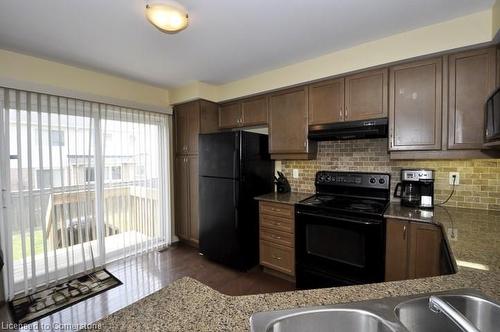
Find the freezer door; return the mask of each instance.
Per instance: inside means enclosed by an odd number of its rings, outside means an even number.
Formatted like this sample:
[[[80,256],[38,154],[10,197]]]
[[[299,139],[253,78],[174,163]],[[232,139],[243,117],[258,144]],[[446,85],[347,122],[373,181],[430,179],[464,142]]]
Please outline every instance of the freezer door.
[[[238,203],[239,181],[232,179],[205,177],[200,177],[199,189],[200,191],[200,231],[199,246],[200,252],[209,258],[229,266],[238,267],[241,262],[240,251],[238,209],[237,210]]]
[[[241,132],[224,132],[226,133],[203,134],[199,135],[199,172],[200,176],[238,179],[240,171],[240,144]]]

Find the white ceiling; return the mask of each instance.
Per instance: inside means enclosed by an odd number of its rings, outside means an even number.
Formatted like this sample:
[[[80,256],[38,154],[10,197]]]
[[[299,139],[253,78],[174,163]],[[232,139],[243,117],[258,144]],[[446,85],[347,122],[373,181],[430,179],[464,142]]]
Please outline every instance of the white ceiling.
[[[190,12],[190,27],[174,36],[162,33],[149,24],[144,17],[145,0],[0,0],[0,47],[87,68],[95,69],[160,86],[170,87],[179,86],[197,80],[215,84],[220,84],[321,55],[371,40],[487,9],[493,5],[494,0],[308,0],[179,0]]]

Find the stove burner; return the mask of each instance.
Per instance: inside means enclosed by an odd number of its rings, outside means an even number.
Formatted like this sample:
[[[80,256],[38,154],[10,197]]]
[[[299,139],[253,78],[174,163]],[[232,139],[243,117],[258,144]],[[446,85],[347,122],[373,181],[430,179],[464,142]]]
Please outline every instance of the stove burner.
[[[353,212],[358,212],[362,213],[365,212],[379,214],[383,213],[384,208],[385,209],[387,201],[374,200],[366,199],[362,199],[354,197],[350,197],[330,195],[318,195],[318,194],[302,202],[304,204],[320,208],[334,209],[339,210],[347,210]]]
[[[367,205],[368,204],[358,203],[354,203],[350,205],[351,210],[352,209],[357,209],[361,210],[368,211],[373,209],[373,206]]]

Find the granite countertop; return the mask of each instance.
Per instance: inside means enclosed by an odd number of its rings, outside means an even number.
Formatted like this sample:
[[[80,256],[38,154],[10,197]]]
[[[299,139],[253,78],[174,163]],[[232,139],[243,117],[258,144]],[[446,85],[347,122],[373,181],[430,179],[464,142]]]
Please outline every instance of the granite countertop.
[[[293,205],[307,198],[312,196],[314,194],[308,193],[292,192],[286,193],[282,193],[273,192],[266,194],[255,197],[256,200],[266,201],[286,204]]]
[[[105,331],[126,330],[173,331],[249,331],[249,317],[256,312],[308,306],[341,303],[396,296],[401,296],[438,291],[465,288],[477,289],[494,299],[500,301],[499,245],[500,241],[500,212],[452,208],[436,208],[432,215],[401,207],[397,204],[390,204],[386,216],[437,223],[448,233],[450,228],[455,228],[456,240],[449,240],[455,258],[459,261],[475,264],[480,268],[470,268],[471,264],[458,264],[459,269],[456,274],[428,278],[342,287],[242,296],[229,296],[222,294],[195,280],[187,277],[178,280],[159,291],[99,321],[100,328]]]
[[[487,268],[500,274],[500,211],[471,209],[448,207],[436,207],[432,210],[424,210],[402,206],[398,203],[391,203],[385,212],[384,217],[389,218],[396,218],[428,223],[433,223],[442,227],[443,231],[447,236],[449,246],[458,266],[477,266]]]

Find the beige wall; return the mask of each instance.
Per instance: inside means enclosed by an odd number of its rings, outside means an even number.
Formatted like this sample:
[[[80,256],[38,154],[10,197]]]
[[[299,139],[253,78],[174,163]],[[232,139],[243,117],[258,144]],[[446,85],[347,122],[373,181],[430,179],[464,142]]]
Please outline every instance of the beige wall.
[[[494,5],[492,9],[492,34],[495,39],[496,36],[497,42],[500,38],[500,36],[498,36],[498,35],[500,28],[500,0],[496,0]]]
[[[209,89],[198,90],[199,97],[215,101],[220,101],[279,88],[374,66],[419,56],[472,45],[490,42],[493,37],[493,10],[487,10],[441,23],[398,34],[381,39],[365,43],[348,49],[338,51],[319,57],[259,74],[240,80],[217,86],[213,86]],[[193,98],[193,83],[185,87],[171,90],[171,103],[183,102],[186,94]]]
[[[167,89],[157,87],[111,75],[67,65],[10,51],[0,50],[0,85],[29,90],[55,94],[84,99],[88,99],[131,107],[167,112],[170,108],[169,93]]]

